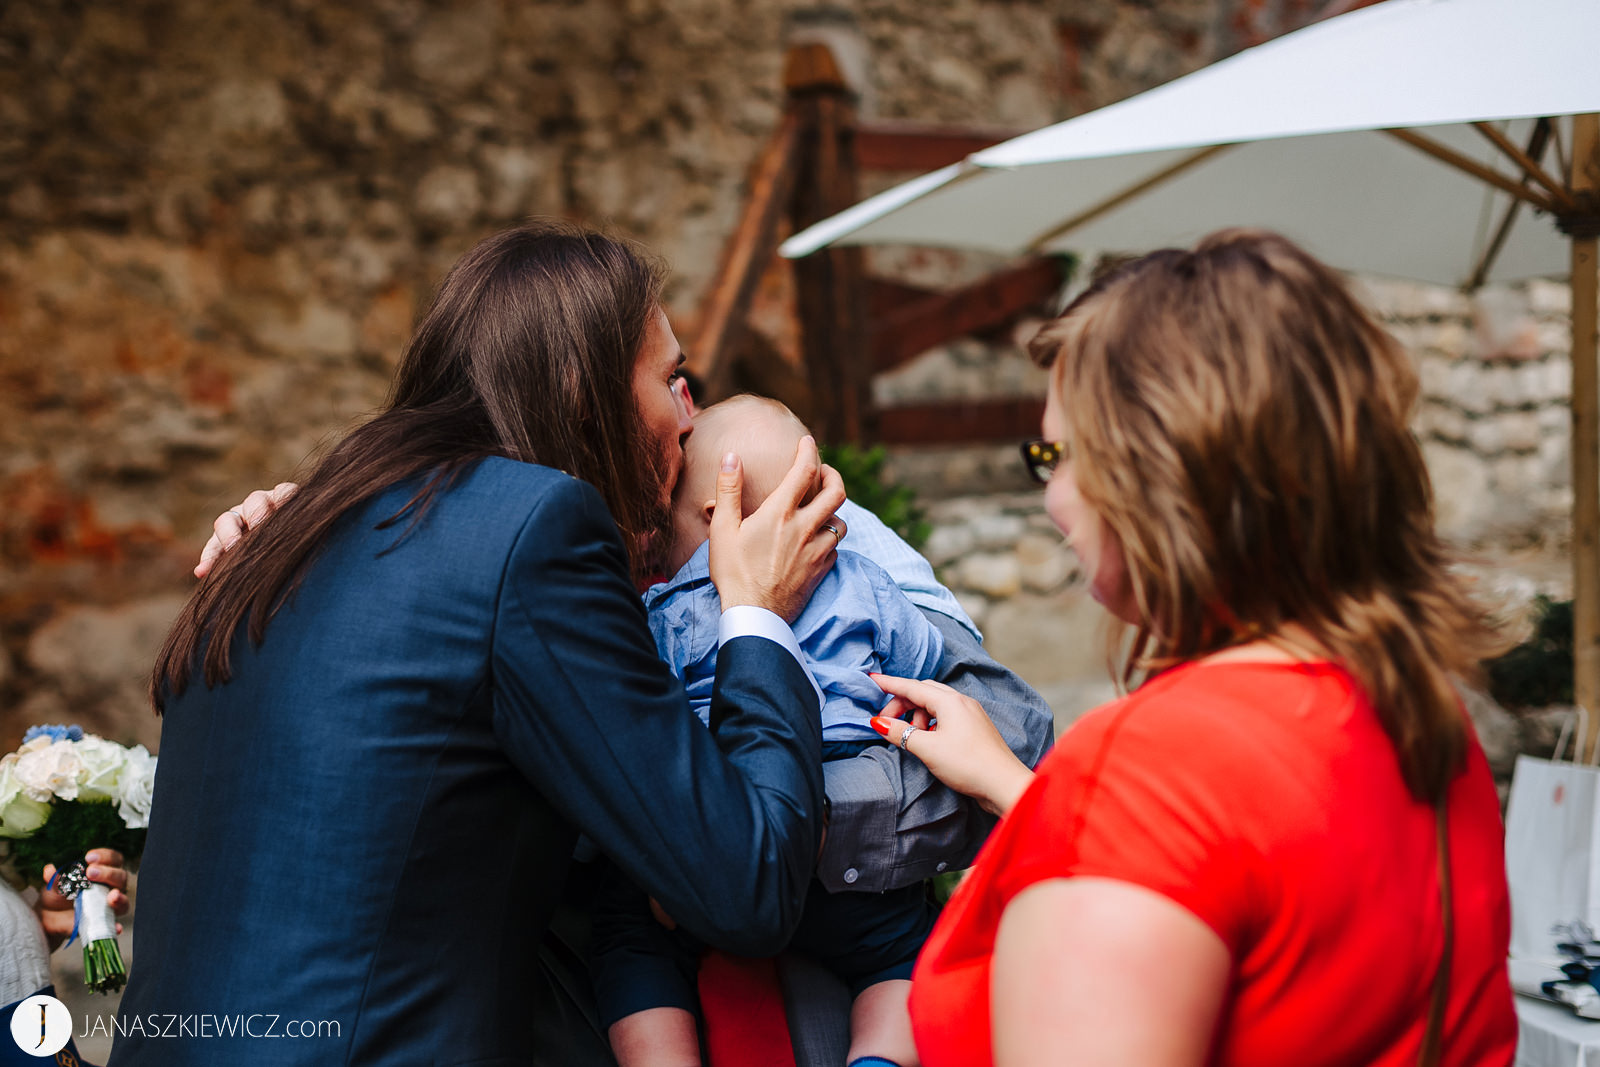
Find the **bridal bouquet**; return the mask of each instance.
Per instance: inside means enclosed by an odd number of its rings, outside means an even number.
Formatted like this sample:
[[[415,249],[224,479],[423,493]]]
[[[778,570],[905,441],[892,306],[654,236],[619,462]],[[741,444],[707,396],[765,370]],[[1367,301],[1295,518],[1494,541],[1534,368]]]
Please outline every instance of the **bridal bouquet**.
[[[119,990],[126,981],[126,970],[115,937],[115,920],[108,903],[109,887],[87,881],[85,855],[92,847],[118,849],[132,865],[144,847],[157,760],[141,745],[126,747],[83,732],[78,726],[37,726],[29,729],[19,750],[0,757],[0,845],[10,882],[39,884],[44,865],[54,864],[58,871],[50,887],[75,901],[77,924],[72,937],[83,936],[86,983],[98,993]]]

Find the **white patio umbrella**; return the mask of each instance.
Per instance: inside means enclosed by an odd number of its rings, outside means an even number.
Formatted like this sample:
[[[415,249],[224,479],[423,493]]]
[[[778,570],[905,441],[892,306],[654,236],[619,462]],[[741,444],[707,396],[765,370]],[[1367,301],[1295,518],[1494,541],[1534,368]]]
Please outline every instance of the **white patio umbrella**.
[[[1134,251],[1189,242],[1224,225],[1264,226],[1284,233],[1339,268],[1466,286],[1543,275],[1569,275],[1573,284],[1574,556],[1578,702],[1595,712],[1600,701],[1600,434],[1597,430],[1596,236],[1600,219],[1600,0],[1389,0],[1283,36],[1145,93],[989,148],[955,164],[886,191],[791,237],[780,251],[795,258],[836,243],[934,245],[1014,254],[1058,249]]]

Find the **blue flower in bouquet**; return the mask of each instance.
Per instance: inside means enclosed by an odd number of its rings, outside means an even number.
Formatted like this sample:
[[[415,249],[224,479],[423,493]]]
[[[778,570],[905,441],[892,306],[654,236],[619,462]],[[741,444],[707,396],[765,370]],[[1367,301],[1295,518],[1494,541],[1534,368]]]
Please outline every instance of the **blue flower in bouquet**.
[[[53,741],[69,740],[74,742],[82,740],[85,735],[80,726],[73,725],[49,724],[47,725],[36,725],[29,728],[24,735],[23,742],[25,744],[42,736],[48,737]]]

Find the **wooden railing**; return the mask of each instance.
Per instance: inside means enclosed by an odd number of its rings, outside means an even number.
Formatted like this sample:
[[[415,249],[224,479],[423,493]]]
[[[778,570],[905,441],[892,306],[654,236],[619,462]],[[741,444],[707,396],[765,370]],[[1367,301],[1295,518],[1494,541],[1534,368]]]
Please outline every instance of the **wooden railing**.
[[[860,248],[828,248],[793,263],[801,362],[811,401],[808,416],[822,439],[835,442],[943,443],[1020,438],[1036,433],[1043,401],[1025,400],[950,402],[875,410],[871,402],[871,377],[957,337],[1001,331],[1020,316],[1046,308],[1064,280],[1057,260],[1043,256],[950,291],[934,292],[866,276]],[[714,399],[731,391],[737,378],[737,353],[753,350],[773,359],[770,347],[752,343],[747,322],[754,295],[786,228],[797,230],[857,203],[861,170],[920,171],[942,167],[1020,132],[863,123],[856,116],[853,94],[827,46],[807,43],[788,52],[784,75],[786,102],[782,120],[752,166],[743,214],[725,246],[717,275],[705,293],[689,350],[690,364]]]

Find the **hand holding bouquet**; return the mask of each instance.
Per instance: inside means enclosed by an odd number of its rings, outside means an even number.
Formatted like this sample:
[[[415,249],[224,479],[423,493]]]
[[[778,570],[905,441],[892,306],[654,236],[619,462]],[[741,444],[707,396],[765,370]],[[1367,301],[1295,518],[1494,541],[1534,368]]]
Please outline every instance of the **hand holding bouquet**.
[[[76,935],[84,938],[86,983],[98,993],[121,989],[127,976],[115,938],[115,920],[109,905],[109,887],[88,879],[86,857],[91,847],[117,850],[132,864],[143,849],[157,761],[141,746],[127,748],[71,727],[51,726],[30,728],[19,751],[0,757],[0,837],[9,881],[41,885],[40,876],[46,865],[58,866],[50,888],[76,901]]]

